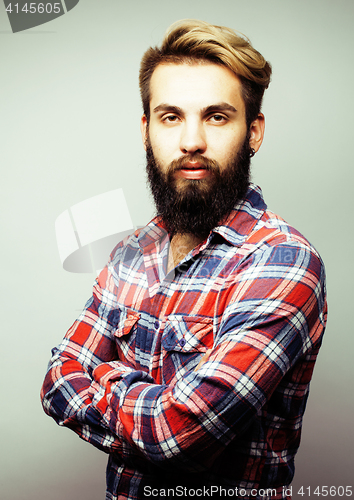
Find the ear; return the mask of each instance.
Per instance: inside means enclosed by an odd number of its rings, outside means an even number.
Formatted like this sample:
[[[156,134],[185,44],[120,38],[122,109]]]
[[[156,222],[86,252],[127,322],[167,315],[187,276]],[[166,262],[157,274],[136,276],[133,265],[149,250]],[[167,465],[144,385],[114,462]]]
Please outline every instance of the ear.
[[[148,122],[145,114],[144,114],[141,119],[140,128],[142,137],[143,145],[146,152],[146,144],[148,133]]]
[[[263,114],[259,113],[256,119],[251,123],[250,128],[250,138],[249,143],[251,148],[253,148],[256,153],[259,149],[263,141],[264,134],[265,128],[265,118]]]

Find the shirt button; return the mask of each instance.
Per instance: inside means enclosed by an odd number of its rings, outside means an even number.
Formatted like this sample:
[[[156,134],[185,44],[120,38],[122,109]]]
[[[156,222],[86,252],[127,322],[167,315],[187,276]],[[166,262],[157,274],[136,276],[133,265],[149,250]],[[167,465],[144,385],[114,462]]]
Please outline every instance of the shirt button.
[[[183,337],[179,342],[180,346],[183,347],[185,346],[186,342],[186,341]]]
[[[155,321],[154,326],[155,329],[158,330],[160,326],[160,325],[159,321]]]

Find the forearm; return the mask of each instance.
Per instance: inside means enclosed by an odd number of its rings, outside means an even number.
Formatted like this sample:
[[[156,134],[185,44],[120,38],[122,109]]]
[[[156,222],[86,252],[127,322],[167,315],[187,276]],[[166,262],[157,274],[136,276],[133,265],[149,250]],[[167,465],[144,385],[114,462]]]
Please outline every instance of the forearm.
[[[213,348],[202,363],[196,362],[194,368],[168,386],[156,384],[146,373],[128,367],[123,370],[114,363],[105,363],[96,368],[93,374],[96,384],[93,405],[100,413],[112,432],[149,462],[165,469],[197,471],[209,468],[218,455],[233,441],[237,440],[254,420],[262,418],[263,409],[283,381],[283,391],[287,388],[284,377],[289,373],[289,388],[301,390],[308,386],[313,365],[307,356],[315,352],[322,338],[324,323],[319,321],[316,301],[310,291],[301,295],[301,301],[296,307],[289,304],[280,307],[278,297],[269,298],[265,308],[263,299],[250,301],[248,305],[251,311],[246,322],[240,322],[237,303],[230,300],[230,307],[226,312]],[[296,367],[296,379],[291,380],[291,370]],[[288,286],[287,291],[292,295],[294,287]],[[174,357],[180,354],[171,352]]]
[[[166,470],[175,470],[197,472],[209,469],[216,458],[233,439],[237,438],[252,421],[257,411],[266,401],[265,395],[255,386],[251,395],[241,396],[244,383],[237,369],[225,365],[217,358],[219,353],[214,353],[214,358],[209,360],[200,370],[192,372],[173,386],[168,386],[152,383],[149,376],[143,372],[129,370],[122,371],[109,362],[95,369],[94,376],[97,381],[96,393],[93,399],[93,405],[102,415],[109,428],[127,445],[150,463]]]
[[[102,418],[100,414],[92,405],[92,380],[88,373],[77,360],[66,357],[65,353],[55,349],[53,357],[50,361],[48,369],[41,391],[41,398],[44,411],[56,421],[59,425],[68,427],[78,434],[82,438],[105,452],[119,451],[121,446],[119,441],[109,429]]]

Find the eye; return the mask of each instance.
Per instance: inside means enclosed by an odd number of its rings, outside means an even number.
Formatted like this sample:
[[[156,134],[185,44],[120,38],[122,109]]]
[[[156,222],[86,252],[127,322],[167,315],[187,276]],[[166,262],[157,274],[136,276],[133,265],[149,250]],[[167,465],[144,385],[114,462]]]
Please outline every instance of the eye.
[[[227,121],[227,117],[223,116],[225,115],[218,114],[214,114],[209,117],[209,120],[215,123],[223,123]]]
[[[176,115],[167,115],[163,117],[162,121],[166,123],[176,123],[179,119],[180,118]]]

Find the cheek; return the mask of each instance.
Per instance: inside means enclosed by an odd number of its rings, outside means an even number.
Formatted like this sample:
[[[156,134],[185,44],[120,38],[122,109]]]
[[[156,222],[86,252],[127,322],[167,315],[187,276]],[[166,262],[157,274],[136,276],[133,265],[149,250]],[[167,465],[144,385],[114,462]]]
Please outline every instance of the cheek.
[[[168,164],[177,156],[178,150],[175,138],[172,134],[165,133],[163,134],[158,134],[154,135],[150,134],[150,142],[155,156],[160,162],[164,164]]]
[[[210,151],[211,155],[221,166],[225,166],[239,152],[243,146],[244,138],[236,137],[234,135],[230,135],[230,137],[220,137],[219,140],[214,141],[213,145],[210,144]]]

